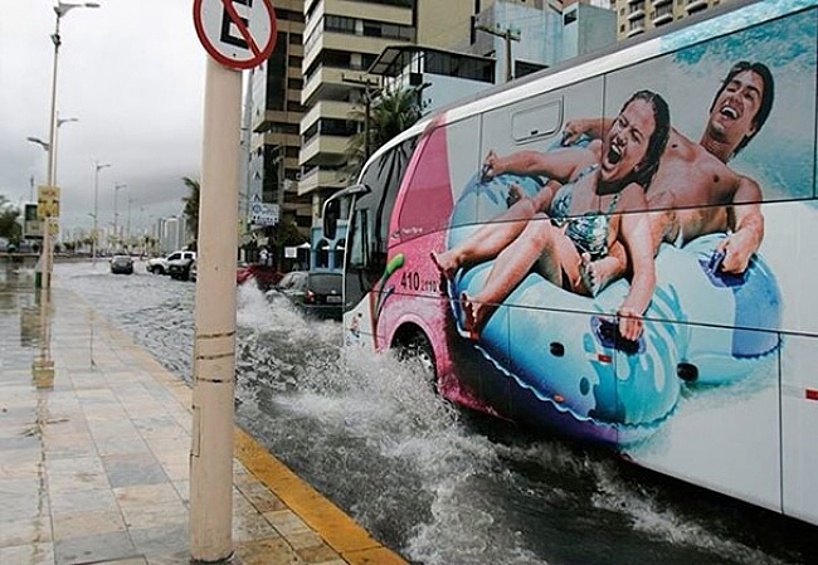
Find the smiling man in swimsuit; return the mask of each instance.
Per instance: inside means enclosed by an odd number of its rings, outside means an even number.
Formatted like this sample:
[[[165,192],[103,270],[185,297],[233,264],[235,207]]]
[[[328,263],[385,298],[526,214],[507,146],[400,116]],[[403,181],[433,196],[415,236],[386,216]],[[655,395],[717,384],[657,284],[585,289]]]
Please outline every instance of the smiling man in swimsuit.
[[[682,245],[701,235],[720,232],[730,232],[718,246],[726,253],[720,268],[726,272],[741,273],[747,268],[750,258],[758,249],[763,238],[764,222],[760,207],[762,194],[757,182],[732,170],[725,164],[747,145],[763,126],[772,108],[774,96],[774,82],[770,70],[763,63],[740,61],[730,69],[711,105],[705,129],[697,144],[673,129],[655,177],[647,192],[648,205],[651,210],[651,230],[656,251],[663,241]],[[597,290],[621,273],[623,264],[616,265],[616,258],[623,259],[621,252],[612,249],[609,257],[599,262],[590,262],[589,257],[583,257],[586,276]],[[570,121],[564,131],[564,142],[570,144],[583,133],[600,138],[612,123],[608,118]]]

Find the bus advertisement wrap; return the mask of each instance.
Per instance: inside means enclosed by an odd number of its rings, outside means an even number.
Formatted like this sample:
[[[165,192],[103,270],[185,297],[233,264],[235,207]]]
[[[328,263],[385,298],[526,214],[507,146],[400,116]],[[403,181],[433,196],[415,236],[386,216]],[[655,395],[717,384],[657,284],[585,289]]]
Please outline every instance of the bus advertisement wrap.
[[[642,465],[818,525],[818,497],[809,480],[818,474],[818,453],[811,438],[818,427],[818,302],[812,292],[816,261],[816,67],[818,8],[815,0],[749,3],[565,69],[531,76],[439,113],[379,150],[366,165],[350,208],[345,269],[345,342],[363,348],[413,347],[423,352],[432,367],[439,392],[457,402],[538,428],[608,445]]]

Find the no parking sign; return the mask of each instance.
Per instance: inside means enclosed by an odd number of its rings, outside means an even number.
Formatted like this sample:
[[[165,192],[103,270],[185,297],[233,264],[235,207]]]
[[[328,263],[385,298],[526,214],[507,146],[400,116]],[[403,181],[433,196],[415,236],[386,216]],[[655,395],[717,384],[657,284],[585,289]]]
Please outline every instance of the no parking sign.
[[[195,28],[198,36],[206,51],[220,64],[238,70],[252,68],[264,62],[271,54],[275,45],[277,33],[276,16],[270,0],[194,0],[193,13]]]

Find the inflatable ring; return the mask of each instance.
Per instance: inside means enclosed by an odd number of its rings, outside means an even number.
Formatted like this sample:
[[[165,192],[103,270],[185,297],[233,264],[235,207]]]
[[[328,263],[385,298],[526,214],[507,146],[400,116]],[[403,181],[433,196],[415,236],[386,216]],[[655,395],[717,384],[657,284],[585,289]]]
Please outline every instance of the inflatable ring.
[[[644,333],[637,343],[621,340],[611,317],[630,289],[626,280],[616,280],[593,298],[567,292],[534,273],[527,275],[489,317],[474,344],[477,351],[493,364],[512,386],[485,387],[493,397],[488,402],[508,403],[510,394],[516,417],[584,438],[624,445],[650,437],[675,410],[683,383],[724,384],[743,378],[759,366],[759,361],[778,350],[781,300],[776,280],[761,256],[755,255],[747,271],[739,277],[719,272],[719,257],[713,253],[724,234],[716,234],[692,241],[682,250],[665,244],[656,258],[657,287],[645,316]],[[505,174],[489,179],[474,175],[453,207],[446,246],[451,249],[480,227],[509,208],[509,185],[516,184],[524,195],[533,196],[546,182],[540,177]],[[494,261],[458,270],[448,287],[452,310],[459,329],[464,326],[458,298],[464,291],[472,296],[482,288]]]

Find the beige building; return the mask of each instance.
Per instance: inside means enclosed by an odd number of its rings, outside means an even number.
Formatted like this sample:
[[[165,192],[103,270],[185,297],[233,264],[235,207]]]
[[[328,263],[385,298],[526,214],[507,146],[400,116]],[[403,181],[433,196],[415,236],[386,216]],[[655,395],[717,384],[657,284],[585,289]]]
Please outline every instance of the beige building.
[[[414,44],[416,36],[414,0],[307,0],[304,4],[305,25],[302,69],[304,82],[300,103],[306,110],[300,122],[301,149],[298,158],[301,172],[297,185],[298,196],[310,198],[312,206],[312,218],[319,219],[324,200],[335,191],[347,185],[348,181],[342,170],[350,137],[363,128],[363,120],[355,117],[364,109],[367,91],[372,92],[379,86],[378,78],[365,72],[388,45]]]
[[[617,38],[621,40],[690,16],[710,7],[718,5],[729,0],[616,0],[611,3],[617,14]]]

